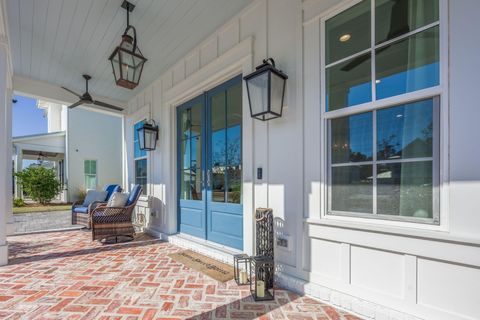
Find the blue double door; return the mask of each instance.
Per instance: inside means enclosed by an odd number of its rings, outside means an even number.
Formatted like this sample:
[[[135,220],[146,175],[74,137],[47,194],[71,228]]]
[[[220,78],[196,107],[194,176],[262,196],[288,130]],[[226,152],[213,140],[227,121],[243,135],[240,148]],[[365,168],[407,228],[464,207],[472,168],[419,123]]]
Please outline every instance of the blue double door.
[[[177,131],[178,222],[178,227],[180,232],[238,249],[243,249],[243,217],[242,194],[242,87],[241,76],[237,76],[217,87],[185,103],[177,108]]]

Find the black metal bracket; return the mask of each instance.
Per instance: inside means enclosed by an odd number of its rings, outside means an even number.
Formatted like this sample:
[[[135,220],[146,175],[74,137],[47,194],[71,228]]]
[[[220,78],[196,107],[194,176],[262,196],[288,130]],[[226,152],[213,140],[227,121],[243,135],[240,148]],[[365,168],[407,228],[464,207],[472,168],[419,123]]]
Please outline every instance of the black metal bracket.
[[[129,11],[130,12],[134,11],[135,5],[130,2],[126,0],[124,0],[121,6],[123,8]]]

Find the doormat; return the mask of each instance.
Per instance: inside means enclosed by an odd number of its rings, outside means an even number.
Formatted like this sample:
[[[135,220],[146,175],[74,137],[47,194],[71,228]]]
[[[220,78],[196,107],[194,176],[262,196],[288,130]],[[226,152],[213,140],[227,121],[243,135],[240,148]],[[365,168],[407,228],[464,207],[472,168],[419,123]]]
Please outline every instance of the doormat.
[[[177,253],[174,253],[167,255],[171,258],[176,261],[181,263],[190,268],[198,271],[218,281],[222,282],[226,282],[234,278],[233,267],[227,264],[218,261],[193,251],[189,250],[185,250]]]

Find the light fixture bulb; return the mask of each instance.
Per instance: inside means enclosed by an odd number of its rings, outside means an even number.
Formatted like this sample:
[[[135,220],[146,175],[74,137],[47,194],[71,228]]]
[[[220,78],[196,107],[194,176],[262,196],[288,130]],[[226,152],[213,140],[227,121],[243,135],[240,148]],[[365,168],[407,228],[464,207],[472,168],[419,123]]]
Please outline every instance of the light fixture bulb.
[[[343,34],[345,35],[341,35],[339,38],[339,41],[342,42],[346,42],[350,40],[351,39],[351,35],[349,34]]]

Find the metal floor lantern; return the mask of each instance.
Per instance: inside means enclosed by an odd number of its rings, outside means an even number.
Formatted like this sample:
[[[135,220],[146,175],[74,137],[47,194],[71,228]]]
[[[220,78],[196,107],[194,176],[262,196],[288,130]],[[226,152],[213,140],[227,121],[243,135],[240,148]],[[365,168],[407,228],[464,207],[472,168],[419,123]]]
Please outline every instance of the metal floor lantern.
[[[265,256],[255,256],[251,258],[250,279],[250,290],[254,300],[257,301],[274,300],[275,296],[273,284],[274,270],[274,262],[273,257]]]
[[[234,255],[234,278],[237,284],[240,285],[245,285],[250,283],[251,276],[250,267],[250,257],[246,254],[237,254],[239,255]]]
[[[271,58],[263,59],[263,64],[257,67],[256,66],[256,71],[244,77],[246,84],[250,107],[251,117],[260,120],[265,121],[280,117],[282,116],[283,105],[286,85],[287,75],[275,67],[275,61]]]

